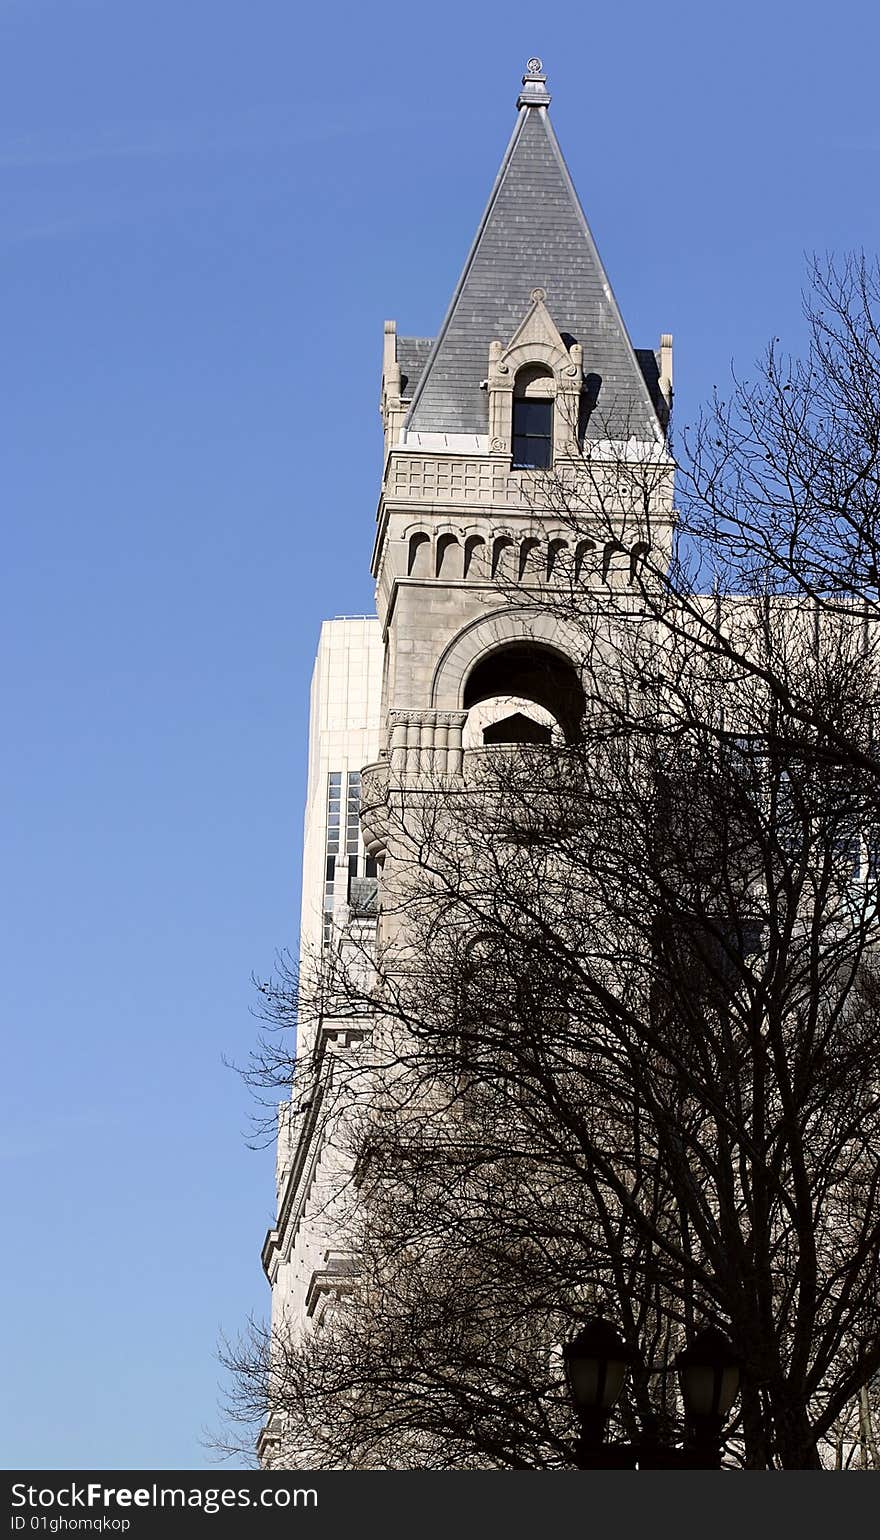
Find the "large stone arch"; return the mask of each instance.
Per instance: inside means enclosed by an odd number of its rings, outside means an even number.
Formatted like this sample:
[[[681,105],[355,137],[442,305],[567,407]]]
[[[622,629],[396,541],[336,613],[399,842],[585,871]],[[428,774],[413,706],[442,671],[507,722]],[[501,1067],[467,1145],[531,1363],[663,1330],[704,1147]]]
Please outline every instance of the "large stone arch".
[[[504,608],[470,622],[448,644],[437,663],[432,681],[430,704],[435,710],[462,710],[465,681],[477,664],[497,650],[513,643],[532,643],[555,651],[579,673],[577,639],[574,630],[550,615],[525,609]]]

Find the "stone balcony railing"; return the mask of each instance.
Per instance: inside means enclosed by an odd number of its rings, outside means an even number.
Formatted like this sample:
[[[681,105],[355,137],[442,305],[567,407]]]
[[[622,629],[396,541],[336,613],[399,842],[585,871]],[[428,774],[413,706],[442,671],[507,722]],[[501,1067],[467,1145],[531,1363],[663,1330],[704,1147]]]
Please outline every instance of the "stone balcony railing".
[[[389,754],[391,774],[395,778],[459,776],[462,769],[462,735],[467,713],[463,711],[440,711],[436,710],[404,711],[394,710],[389,715],[390,750]]]
[[[388,757],[366,766],[361,770],[361,826],[366,853],[371,857],[380,858],[387,852],[389,789],[421,781],[439,783],[460,777],[463,763],[462,734],[467,712],[429,710],[425,711],[391,711],[389,718],[390,745]]]
[[[361,769],[361,827],[367,855],[383,860],[388,851],[390,824],[397,818],[401,833],[408,823],[407,807],[417,821],[426,801],[441,793],[449,810],[474,794],[511,798],[511,816],[528,829],[544,825],[551,808],[558,816],[573,791],[570,768],[560,763],[557,745],[519,744],[463,747],[461,741],[466,712],[394,712],[391,719],[392,737],[391,756]]]

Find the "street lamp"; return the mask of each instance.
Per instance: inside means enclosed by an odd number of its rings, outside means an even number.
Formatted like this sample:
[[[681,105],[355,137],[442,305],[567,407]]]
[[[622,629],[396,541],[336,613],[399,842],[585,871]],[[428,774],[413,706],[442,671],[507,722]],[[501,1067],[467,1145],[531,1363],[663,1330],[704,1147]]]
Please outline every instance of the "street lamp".
[[[693,1445],[704,1452],[719,1445],[724,1420],[738,1393],[742,1366],[733,1351],[729,1338],[716,1327],[709,1326],[700,1331],[689,1346],[677,1355],[675,1363]]]
[[[639,1355],[628,1348],[613,1325],[600,1316],[588,1321],[563,1351],[568,1387],[582,1426],[575,1457],[580,1468],[719,1468],[722,1426],[739,1390],[741,1366],[726,1335],[714,1327],[705,1327],[675,1360],[686,1415],[687,1437],[681,1449],[660,1446],[654,1428],[646,1426],[641,1440],[633,1443],[603,1443],[608,1417],[622,1391],[628,1370]]]
[[[627,1372],[635,1356],[627,1347],[613,1325],[599,1316],[588,1321],[573,1340],[564,1346],[563,1355],[570,1392],[580,1419],[582,1428],[582,1442],[585,1451],[601,1446],[608,1417],[622,1391]]]

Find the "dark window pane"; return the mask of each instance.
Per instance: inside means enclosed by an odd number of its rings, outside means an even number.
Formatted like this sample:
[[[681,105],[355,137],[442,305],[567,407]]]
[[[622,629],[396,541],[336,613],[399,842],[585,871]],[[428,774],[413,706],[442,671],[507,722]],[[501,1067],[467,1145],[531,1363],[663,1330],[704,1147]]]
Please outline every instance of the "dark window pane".
[[[549,468],[552,463],[553,403],[548,400],[520,398],[514,397],[513,408],[513,466],[524,468]]]
[[[515,399],[516,432],[523,435],[549,436],[552,422],[552,404],[549,400],[529,399]]]
[[[513,467],[518,468],[550,468],[552,464],[552,446],[549,439],[528,438],[516,436],[513,441]]]

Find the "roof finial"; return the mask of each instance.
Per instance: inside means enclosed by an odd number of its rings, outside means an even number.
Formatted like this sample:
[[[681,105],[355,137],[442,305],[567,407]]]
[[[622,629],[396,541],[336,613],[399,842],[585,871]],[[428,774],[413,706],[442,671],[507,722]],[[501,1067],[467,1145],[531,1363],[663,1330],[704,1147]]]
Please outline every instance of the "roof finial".
[[[551,98],[546,88],[546,77],[541,59],[537,57],[533,57],[528,60],[526,71],[522,78],[522,84],[523,88],[518,97],[517,104],[518,108],[524,107],[545,106],[550,103]]]

